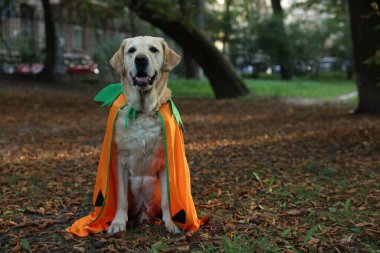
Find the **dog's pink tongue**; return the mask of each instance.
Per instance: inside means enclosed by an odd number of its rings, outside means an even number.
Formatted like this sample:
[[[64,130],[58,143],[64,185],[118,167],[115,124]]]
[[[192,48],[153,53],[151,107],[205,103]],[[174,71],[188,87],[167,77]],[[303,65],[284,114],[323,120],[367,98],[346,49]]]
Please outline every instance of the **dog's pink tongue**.
[[[139,82],[148,82],[149,78],[148,76],[144,77],[136,77],[136,80]]]

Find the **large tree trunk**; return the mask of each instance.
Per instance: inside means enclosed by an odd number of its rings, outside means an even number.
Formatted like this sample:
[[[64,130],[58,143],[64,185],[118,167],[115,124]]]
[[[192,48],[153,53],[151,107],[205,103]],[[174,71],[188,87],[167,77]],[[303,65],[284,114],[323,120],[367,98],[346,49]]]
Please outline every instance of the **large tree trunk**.
[[[129,18],[130,32],[133,37],[137,36],[136,26],[135,17],[133,13],[129,13]]]
[[[50,82],[54,82],[55,73],[56,53],[56,35],[54,23],[52,13],[50,2],[49,0],[42,0],[43,7],[44,11],[45,35],[45,54],[44,69],[41,73],[40,76],[42,80]]]
[[[4,20],[0,19],[0,42],[4,44],[6,55],[7,53],[8,60],[4,61],[8,63],[12,60],[11,48],[8,42],[3,35],[3,30],[4,32],[3,25],[3,21]],[[0,3],[0,16],[3,16],[1,15],[6,14],[2,12],[5,11],[6,11],[10,4],[10,0],[5,0],[1,2]],[[0,66],[4,64],[6,63],[2,63]]]
[[[185,75],[186,79],[199,79],[199,68],[191,56],[191,54],[185,50],[183,50],[183,61],[185,65],[185,70],[186,68]],[[192,5],[196,6],[198,13],[202,10],[198,10],[198,0],[179,0],[180,8],[181,6],[181,11],[183,15],[186,15],[191,19],[198,19],[200,17],[190,17],[190,16],[192,12]],[[198,20],[197,20],[197,24],[198,24]]]
[[[192,60],[191,53],[190,55],[187,51],[183,51],[183,60],[186,69],[185,74],[186,79],[199,79],[199,74],[198,67],[193,59]]]
[[[280,16],[283,17],[283,10],[281,4],[281,0],[271,0],[271,4],[272,6],[273,12],[276,16]]]
[[[136,0],[126,1],[130,9],[143,19],[149,22],[159,28],[174,40],[185,50],[190,53],[196,62],[202,67],[212,86],[216,98],[229,98],[238,97],[250,93],[241,78],[237,75],[232,66],[224,57],[207,37],[192,23],[188,21],[183,21],[181,15],[177,15],[177,18],[160,11],[154,3],[154,1],[149,1],[149,3]]]
[[[357,76],[357,83],[359,95],[359,103],[355,113],[375,113],[380,114],[380,65],[373,64],[366,64],[365,61],[374,56],[376,51],[380,46],[380,31],[375,29],[380,23],[380,19],[371,7],[371,0],[349,0],[349,7],[354,54],[355,65]]]
[[[289,80],[292,78],[292,74],[290,68],[290,50],[288,46],[283,47],[285,48],[278,48],[278,57],[279,63],[281,67],[281,76],[283,80]],[[281,0],[271,0],[272,10],[273,8],[273,13],[275,17],[281,20],[281,27],[284,31],[283,35],[284,34],[286,34],[285,27],[283,22],[284,14],[281,4]]]

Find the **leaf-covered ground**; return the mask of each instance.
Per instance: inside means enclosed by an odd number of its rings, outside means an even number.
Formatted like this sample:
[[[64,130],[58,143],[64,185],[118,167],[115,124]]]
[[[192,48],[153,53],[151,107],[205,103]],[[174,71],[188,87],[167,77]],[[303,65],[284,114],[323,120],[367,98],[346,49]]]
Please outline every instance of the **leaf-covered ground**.
[[[0,88],[0,182],[1,186],[0,205],[0,251],[101,252],[177,252],[181,251],[218,252],[378,252],[380,233],[380,117],[364,115],[349,115],[350,107],[342,105],[295,106],[272,100],[176,100],[187,130],[185,137],[186,149],[192,175],[192,190],[199,216],[211,216],[209,223],[193,234],[172,235],[166,232],[163,224],[145,224],[128,228],[126,232],[113,237],[99,234],[83,238],[74,237],[63,230],[75,220],[89,213],[92,209],[91,199],[97,164],[103,136],[107,111],[91,101],[95,88],[87,91],[20,87],[9,87]]]

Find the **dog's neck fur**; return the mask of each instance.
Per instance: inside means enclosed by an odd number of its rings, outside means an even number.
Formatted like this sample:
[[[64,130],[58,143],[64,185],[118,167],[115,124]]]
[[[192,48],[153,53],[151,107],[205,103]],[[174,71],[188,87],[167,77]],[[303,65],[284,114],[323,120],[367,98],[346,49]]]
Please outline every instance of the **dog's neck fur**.
[[[121,80],[124,92],[126,96],[128,105],[138,111],[144,113],[149,114],[149,113],[158,111],[162,104],[166,103],[171,97],[171,90],[167,86],[168,76],[168,72],[161,71],[160,76],[158,76],[158,79],[151,89],[146,91],[140,91],[134,87],[129,82],[125,75],[121,75]]]

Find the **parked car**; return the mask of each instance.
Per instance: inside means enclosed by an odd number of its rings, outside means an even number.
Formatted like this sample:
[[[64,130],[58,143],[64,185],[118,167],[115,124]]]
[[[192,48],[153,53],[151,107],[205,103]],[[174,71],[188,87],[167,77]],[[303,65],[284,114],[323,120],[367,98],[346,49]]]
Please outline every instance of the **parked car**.
[[[274,73],[280,73],[281,71],[281,66],[279,65],[271,65],[269,66],[268,66],[265,72],[266,72],[266,74],[270,75]]]
[[[97,64],[93,62],[90,56],[82,53],[69,52],[64,54],[64,69],[65,73],[74,74],[99,74],[99,69]],[[44,69],[44,65],[40,63],[21,63],[17,64],[13,67],[14,71],[12,72],[19,74],[29,74],[34,75],[40,73]]]
[[[338,62],[337,58],[333,57],[321,57],[319,61],[319,70],[323,72],[327,72],[339,69],[339,67],[337,67]]]
[[[32,74],[34,75],[39,73],[43,71],[44,65],[39,63],[21,63],[14,66],[14,73],[19,74]]]
[[[4,65],[0,67],[0,73],[7,74],[12,74],[16,71],[15,70],[14,66],[6,64],[4,64]]]
[[[84,74],[99,74],[99,69],[97,64],[93,62],[93,61],[89,55],[81,53],[80,53],[69,52],[64,54],[64,60],[65,72],[75,74],[73,73]]]

